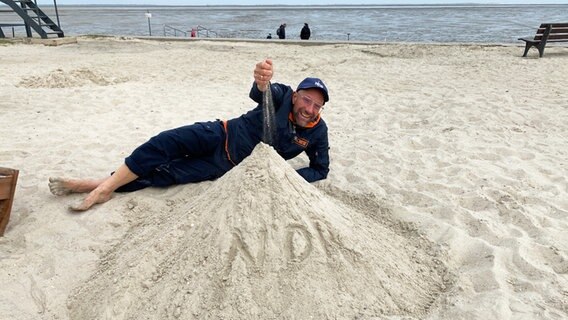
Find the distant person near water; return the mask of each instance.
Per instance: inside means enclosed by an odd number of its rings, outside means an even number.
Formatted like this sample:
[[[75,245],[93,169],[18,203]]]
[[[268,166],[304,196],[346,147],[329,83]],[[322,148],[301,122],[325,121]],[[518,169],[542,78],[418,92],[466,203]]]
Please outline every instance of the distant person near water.
[[[303,40],[307,40],[309,39],[311,35],[311,31],[308,25],[308,23],[304,23],[304,25],[302,29],[301,28],[300,38]]]
[[[280,25],[280,26],[277,30],[277,32],[276,32],[280,40],[281,39],[285,39],[286,37],[286,33],[285,29],[286,27],[286,23],[284,23]]]
[[[267,39],[272,39],[272,36],[270,32],[266,38]]]

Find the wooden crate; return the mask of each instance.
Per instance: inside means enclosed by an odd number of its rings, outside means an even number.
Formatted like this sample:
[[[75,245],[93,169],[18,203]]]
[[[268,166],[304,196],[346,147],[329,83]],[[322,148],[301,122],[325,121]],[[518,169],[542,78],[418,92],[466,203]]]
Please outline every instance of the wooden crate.
[[[15,192],[19,171],[14,169],[4,168],[0,167],[0,236],[3,236],[5,230],[9,220],[10,215]]]

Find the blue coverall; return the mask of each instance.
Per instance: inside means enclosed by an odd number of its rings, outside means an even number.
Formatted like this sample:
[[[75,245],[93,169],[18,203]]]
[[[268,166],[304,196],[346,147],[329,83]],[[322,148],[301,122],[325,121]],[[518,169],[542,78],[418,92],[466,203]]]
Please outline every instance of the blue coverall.
[[[253,82],[249,97],[258,103],[257,107],[235,119],[224,121],[201,122],[162,132],[137,148],[125,160],[126,165],[139,178],[117,189],[118,192],[128,192],[150,187],[164,187],[176,184],[213,180],[220,177],[252,153],[253,149],[261,140],[263,133],[263,117],[262,102],[263,94]],[[296,170],[306,181],[311,182],[326,178],[329,171],[329,154],[328,129],[323,119],[319,118],[318,123],[309,129],[295,126],[291,120],[293,88],[283,84],[273,83],[271,89],[275,110],[276,133],[273,147],[286,160],[293,158],[305,151],[309,158],[309,167]]]

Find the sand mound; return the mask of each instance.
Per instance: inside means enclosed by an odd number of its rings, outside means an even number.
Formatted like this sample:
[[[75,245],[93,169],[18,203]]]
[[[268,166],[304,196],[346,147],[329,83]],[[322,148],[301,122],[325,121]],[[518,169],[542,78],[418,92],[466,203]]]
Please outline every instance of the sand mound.
[[[396,316],[423,317],[448,287],[448,273],[443,261],[429,248],[425,239],[398,234],[357,210],[333,199],[302,179],[272,148],[260,143],[250,157],[211,185],[209,191],[192,202],[172,211],[165,209],[151,214],[159,224],[134,227],[122,241],[101,260],[96,273],[70,296],[68,304],[71,319],[90,319],[113,318],[123,319],[168,318],[192,319],[196,317],[218,319],[327,318],[344,318]]]
[[[99,74],[96,72],[85,68],[81,68],[69,71],[65,71],[61,69],[57,69],[44,76],[34,76],[25,78],[17,85],[18,87],[33,88],[57,88],[80,87],[93,84],[100,86],[107,86],[128,81],[122,78],[113,78]]]

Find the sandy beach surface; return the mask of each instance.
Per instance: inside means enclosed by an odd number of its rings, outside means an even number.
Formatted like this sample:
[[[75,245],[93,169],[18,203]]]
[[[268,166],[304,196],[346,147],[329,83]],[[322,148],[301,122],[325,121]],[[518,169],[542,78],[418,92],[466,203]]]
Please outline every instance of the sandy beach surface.
[[[522,45],[344,44],[303,45],[295,43],[220,41],[158,41],[146,39],[79,37],[77,43],[58,46],[0,43],[0,166],[21,170],[10,221],[4,237],[0,239],[0,319],[563,319],[568,318],[568,97],[566,85],[568,70],[568,47],[548,47],[540,60],[535,50],[522,59]],[[67,210],[68,205],[82,199],[82,195],[53,196],[47,187],[48,177],[102,178],[117,168],[136,146],[163,130],[199,121],[234,118],[256,106],[248,97],[255,63],[267,57],[274,59],[275,81],[295,86],[306,76],[322,77],[331,92],[323,114],[330,131],[331,170],[328,179],[310,184],[301,179],[293,170],[307,165],[307,156],[285,162],[268,146],[261,143],[249,158],[216,181],[122,194],[80,215]]]

